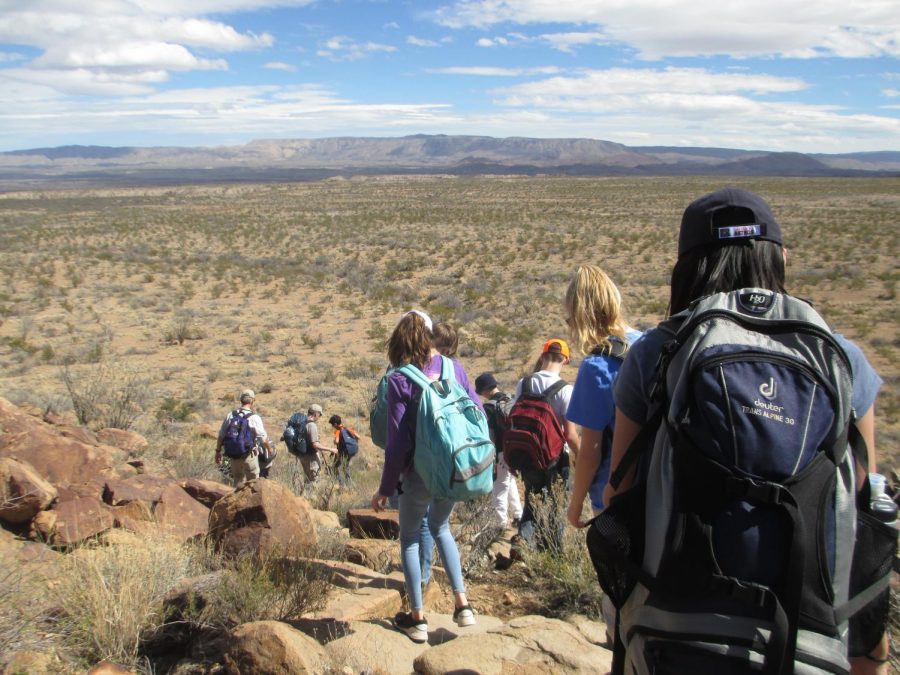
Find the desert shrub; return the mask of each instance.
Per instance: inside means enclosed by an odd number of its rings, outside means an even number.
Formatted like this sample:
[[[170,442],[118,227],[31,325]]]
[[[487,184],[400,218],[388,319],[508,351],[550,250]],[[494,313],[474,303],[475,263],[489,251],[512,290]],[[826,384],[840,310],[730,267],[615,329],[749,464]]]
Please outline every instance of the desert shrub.
[[[172,344],[176,343],[181,345],[187,340],[192,340],[201,339],[207,335],[200,327],[196,325],[196,320],[192,312],[179,312],[172,320],[168,328],[165,330],[163,338],[166,343]]]
[[[174,422],[184,422],[189,420],[194,416],[197,411],[196,405],[192,402],[179,399],[171,396],[166,396],[156,411],[157,418],[163,421]]]
[[[88,369],[76,370],[67,364],[62,371],[62,378],[72,402],[77,419],[81,424],[129,430],[143,412],[150,395],[145,377],[133,369],[117,362],[103,361],[96,366]]]
[[[326,573],[318,565],[305,559],[287,558],[272,553],[261,557],[255,554],[248,554],[224,563],[222,578],[210,597],[209,602],[196,619],[204,624],[225,627],[230,627],[251,621],[270,620],[286,620],[296,618],[305,613],[321,609],[326,601],[329,583]],[[318,551],[306,553],[311,558],[317,557]]]
[[[534,547],[522,546],[523,557],[545,601],[548,612],[556,616],[564,616],[574,613],[595,617],[601,617],[601,602],[603,594],[586,548],[583,531],[577,530],[565,524],[560,546],[550,546],[543,550]],[[555,499],[533,500],[532,507],[535,517],[535,528],[547,531],[561,523],[566,523],[567,494],[561,483],[554,487]]]
[[[144,638],[165,621],[162,599],[182,579],[199,571],[192,547],[158,533],[131,536],[126,542],[100,547],[82,549],[65,557],[65,573],[60,576],[59,599],[63,613],[56,627],[60,639],[68,645],[74,655],[87,663],[95,663],[103,659],[134,667],[142,661],[141,649]]]
[[[21,566],[13,564],[7,564],[5,560],[0,569],[0,642],[3,646],[0,656],[0,667],[4,666],[2,653],[11,654],[22,648],[30,646],[37,638],[34,629],[37,615],[33,604],[24,600],[27,596],[25,572]]]
[[[474,576],[486,570],[490,561],[488,555],[488,548],[501,535],[501,529],[494,523],[495,517],[492,495],[486,495],[479,498],[456,504],[454,517],[451,521],[451,528],[460,550],[461,566],[465,576]]]

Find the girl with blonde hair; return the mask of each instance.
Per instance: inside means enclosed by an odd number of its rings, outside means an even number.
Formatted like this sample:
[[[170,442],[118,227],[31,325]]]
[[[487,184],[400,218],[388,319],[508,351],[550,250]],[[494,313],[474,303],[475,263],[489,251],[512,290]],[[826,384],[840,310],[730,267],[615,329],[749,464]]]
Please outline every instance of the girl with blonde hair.
[[[585,496],[590,495],[591,505],[595,514],[604,509],[603,492],[609,476],[611,442],[615,416],[612,387],[627,350],[642,335],[627,324],[623,315],[620,291],[603,270],[593,265],[582,265],[575,271],[567,290],[564,304],[573,347],[586,356],[580,366],[566,416],[568,420],[582,427],[580,451],[577,459],[572,493],[567,515],[569,522],[576,527],[584,527],[588,522],[581,517]]]

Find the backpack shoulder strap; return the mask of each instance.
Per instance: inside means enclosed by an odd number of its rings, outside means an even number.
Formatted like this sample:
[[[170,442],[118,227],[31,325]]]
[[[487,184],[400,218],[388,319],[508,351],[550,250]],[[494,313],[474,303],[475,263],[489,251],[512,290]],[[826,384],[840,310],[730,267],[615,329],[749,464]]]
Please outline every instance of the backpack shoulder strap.
[[[441,380],[456,383],[455,371],[452,360],[448,357],[441,355],[442,362],[441,375]]]
[[[544,400],[549,402],[561,389],[568,385],[563,379],[560,379],[545,390],[539,397]]]
[[[407,364],[397,369],[400,372],[410,380],[424,390],[430,386],[432,382],[418,367],[412,364]]]
[[[590,353],[593,355],[608,356],[619,360],[623,360],[628,348],[625,343],[617,339],[610,340],[609,346],[602,345],[598,345],[593,348]]]

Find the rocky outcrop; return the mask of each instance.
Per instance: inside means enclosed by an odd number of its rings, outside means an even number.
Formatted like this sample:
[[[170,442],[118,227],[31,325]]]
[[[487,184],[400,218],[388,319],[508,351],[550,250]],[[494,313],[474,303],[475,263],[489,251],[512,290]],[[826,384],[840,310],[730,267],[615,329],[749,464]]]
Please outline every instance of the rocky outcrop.
[[[160,527],[182,540],[186,540],[206,535],[209,522],[210,509],[193,498],[182,488],[173,483],[164,489],[153,512],[154,518]]]
[[[103,501],[112,506],[118,506],[137,501],[143,502],[152,508],[159,502],[164,491],[173,486],[181,489],[175,480],[149,475],[137,475],[124,480],[112,479],[105,481],[103,492]]]
[[[30,463],[41,476],[58,488],[85,481],[96,476],[115,477],[114,466],[124,461],[124,453],[110,446],[100,444],[90,432],[73,426],[54,426],[25,413],[5,399],[0,398],[0,427],[4,431],[0,436],[0,457],[11,457]]]
[[[194,478],[180,479],[178,483],[185,491],[195,499],[204,505],[211,508],[219,499],[232,493],[233,488],[225,484],[213,481]]]
[[[308,674],[312,675],[324,672],[327,666],[328,658],[324,648],[314,639],[284,623],[273,621],[259,621],[240,625],[231,632],[224,657],[226,670],[229,674],[238,675],[252,673],[259,675]]]
[[[30,522],[38,512],[47,508],[58,496],[54,486],[42,478],[30,464],[10,458],[0,458],[0,520],[8,524],[19,525]]]
[[[317,543],[316,529],[306,502],[275,481],[258,479],[249,482],[229,495],[217,501],[210,512],[209,533],[215,544],[229,555],[236,556],[245,552],[264,555],[270,553],[285,555],[296,554],[302,555],[312,549]]]
[[[129,454],[139,454],[144,452],[148,446],[148,441],[142,435],[132,431],[114,428],[103,428],[96,432],[96,437],[101,443],[112,446],[124,451]]]
[[[530,672],[591,675],[609,672],[611,665],[611,652],[592,642],[574,625],[560,620],[536,616],[527,616],[512,620],[504,626],[481,635],[463,635],[449,644],[437,646],[424,652],[414,660],[415,672],[427,675],[439,675],[444,673],[470,671],[475,668],[481,675],[500,675],[511,672]]]
[[[352,536],[360,538],[393,539],[399,539],[399,513],[396,509],[377,512],[369,508],[363,509],[350,509],[347,514],[349,528]]]
[[[58,503],[53,509],[38,513],[32,521],[32,538],[56,547],[67,547],[78,544],[115,526],[113,515],[107,506],[94,497],[79,497],[72,500]]]

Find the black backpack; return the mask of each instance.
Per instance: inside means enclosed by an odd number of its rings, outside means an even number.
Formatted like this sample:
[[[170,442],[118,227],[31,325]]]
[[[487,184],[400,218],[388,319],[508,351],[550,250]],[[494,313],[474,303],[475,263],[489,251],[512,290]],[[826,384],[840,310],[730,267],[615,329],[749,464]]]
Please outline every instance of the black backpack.
[[[282,439],[285,443],[289,452],[294,455],[300,457],[310,453],[311,445],[308,441],[307,430],[308,416],[302,412],[296,412],[291,416],[286,425],[282,435]]]
[[[880,523],[869,524],[858,504],[854,480],[854,454],[864,462],[866,453],[853,423],[851,374],[848,359],[827,325],[807,302],[756,288],[708,296],[694,303],[674,333],[661,351],[650,417],[609,479],[615,488],[635,466],[639,476],[630,489],[617,495],[588,530],[587,545],[604,590],[618,612],[612,672],[637,674],[694,672],[778,674],[846,672],[846,620],[883,596],[898,532]]]
[[[507,394],[499,392],[492,396],[489,400],[484,402],[484,407],[487,417],[488,427],[491,439],[499,453],[503,447],[503,443],[505,431],[508,425],[508,416],[513,404],[511,397]]]

